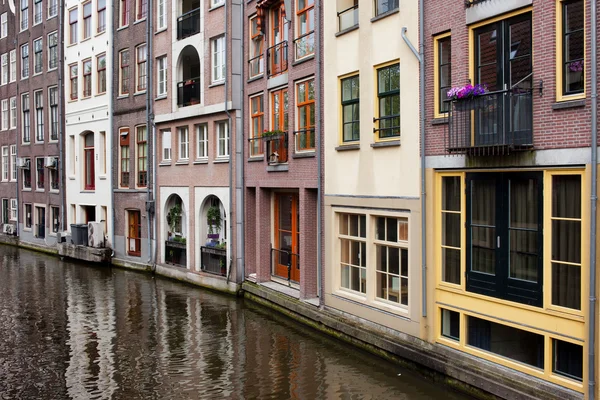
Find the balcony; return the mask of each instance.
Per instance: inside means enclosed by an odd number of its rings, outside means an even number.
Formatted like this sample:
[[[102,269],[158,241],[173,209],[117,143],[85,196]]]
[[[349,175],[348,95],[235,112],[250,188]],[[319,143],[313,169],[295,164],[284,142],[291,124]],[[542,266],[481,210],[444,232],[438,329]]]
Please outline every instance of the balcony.
[[[187,255],[186,250],[187,248],[186,243],[184,243],[173,241],[165,241],[165,263],[170,264],[186,267],[186,259]]]
[[[223,276],[226,276],[227,267],[227,263],[226,250],[213,247],[207,247],[201,246],[201,270],[206,272]]]
[[[268,75],[270,77],[287,71],[288,67],[288,41],[283,41],[267,49]]]
[[[248,61],[249,65],[249,77],[250,79],[255,77],[260,76],[264,73],[264,59],[263,54],[261,54],[257,56],[253,58],[252,58]]]
[[[180,40],[199,33],[200,31],[200,7],[195,9],[187,12],[178,17],[177,22],[177,39]]]
[[[533,148],[532,125],[532,115],[533,104],[532,89],[515,89],[488,93],[466,100],[453,101],[449,113],[446,137],[446,149],[448,153],[478,156],[508,154],[512,151],[523,151]]]
[[[200,103],[200,77],[189,79],[177,83],[177,103],[179,107],[184,107]]]
[[[358,11],[359,11],[358,5],[356,5],[341,11],[337,13],[338,21],[338,32],[344,31],[352,28],[359,25],[359,15]]]
[[[288,155],[289,153],[288,148],[289,142],[287,133],[279,134],[248,139],[249,147],[249,153],[250,157],[263,156],[263,147],[266,143],[267,164],[270,166],[288,163]]]

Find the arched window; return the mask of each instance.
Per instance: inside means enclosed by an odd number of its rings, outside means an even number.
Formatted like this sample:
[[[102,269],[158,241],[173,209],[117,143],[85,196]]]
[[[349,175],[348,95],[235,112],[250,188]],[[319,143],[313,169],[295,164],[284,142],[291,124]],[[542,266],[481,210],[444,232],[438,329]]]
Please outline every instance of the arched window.
[[[94,133],[87,133],[84,138],[84,190],[95,190],[95,165],[94,142]]]

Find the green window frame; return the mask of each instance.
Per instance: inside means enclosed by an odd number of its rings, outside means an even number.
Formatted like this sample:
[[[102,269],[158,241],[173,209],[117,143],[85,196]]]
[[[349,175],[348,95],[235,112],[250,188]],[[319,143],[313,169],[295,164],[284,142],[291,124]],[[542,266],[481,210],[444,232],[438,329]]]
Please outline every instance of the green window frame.
[[[360,102],[359,98],[360,94],[359,85],[359,76],[355,75],[341,80],[341,94],[342,116],[342,138],[343,142],[351,142],[360,140]]]
[[[378,135],[379,139],[395,138],[400,136],[400,64],[398,63],[377,69],[377,78],[379,117],[374,120],[378,123],[378,127],[374,129]]]

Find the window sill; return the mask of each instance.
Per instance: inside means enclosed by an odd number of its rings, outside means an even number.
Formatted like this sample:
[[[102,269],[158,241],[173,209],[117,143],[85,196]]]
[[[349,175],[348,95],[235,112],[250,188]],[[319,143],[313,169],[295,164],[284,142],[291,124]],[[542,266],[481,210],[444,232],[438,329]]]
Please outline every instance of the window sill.
[[[129,27],[128,23],[127,25],[121,26],[117,29],[117,33],[118,32],[125,29]]]
[[[339,152],[340,151],[345,151],[360,150],[360,144],[344,144],[337,147],[335,147],[335,150]]]
[[[98,37],[104,34],[105,32],[106,34],[106,30],[103,31],[99,32],[96,32],[94,36],[94,37]]]
[[[155,101],[163,100],[167,99],[167,95],[165,94],[166,95],[161,95],[155,98]]]
[[[135,92],[134,95],[134,96],[138,96],[145,95],[146,93],[145,89],[144,91]]]
[[[249,83],[262,79],[264,77],[264,73],[262,74],[260,74],[250,78],[247,81],[247,83]]]
[[[229,163],[230,160],[229,157],[221,157],[223,158],[218,158],[213,161],[213,163]]]
[[[60,193],[61,192],[57,189],[51,189],[50,188],[49,193],[56,194]]]
[[[266,168],[267,172],[287,172],[288,170],[288,164],[279,164],[277,165],[268,165]]]
[[[47,19],[47,21],[57,17],[57,15],[51,15],[53,16],[48,16]]]
[[[189,160],[179,160],[174,164],[177,165],[189,165]]]
[[[128,98],[129,96],[129,94],[120,94],[117,98],[117,100],[124,99]]]
[[[139,20],[135,20],[133,24],[134,25],[141,23],[146,21],[146,17],[143,18]]]
[[[260,156],[257,156],[251,157],[247,159],[247,162],[260,162],[264,161],[264,155]]]
[[[159,167],[170,166],[171,166],[171,162],[162,162],[158,164]]]
[[[396,9],[388,11],[384,13],[378,15],[374,17],[370,20],[372,23],[380,20],[392,15],[399,13],[399,8],[396,8]]]
[[[307,62],[314,59],[315,57],[313,53],[312,55],[306,56],[303,58],[296,60],[290,65],[295,66],[296,66],[305,62]]]
[[[46,72],[52,72],[57,70],[58,68],[56,67],[54,68],[48,68]]]
[[[35,191],[35,192],[39,193],[43,193],[46,191],[43,189],[36,188]]]
[[[157,35],[163,32],[167,31],[167,27],[162,28],[158,29],[155,33],[155,35]]]
[[[221,81],[214,82],[209,85],[208,88],[211,88],[225,85],[225,80],[219,80]]]
[[[292,154],[292,158],[296,159],[303,158],[314,158],[316,155],[315,151],[311,151],[309,152],[301,152]]]
[[[208,164],[208,160],[207,158],[205,159],[198,159],[193,162],[194,165]]]
[[[585,99],[580,99],[578,100],[565,100],[558,102],[553,103],[552,105],[552,109],[555,110],[569,109],[572,108],[583,107],[587,104]]]
[[[75,180],[75,177],[73,176],[69,176],[68,179],[71,180]]]
[[[107,178],[107,176],[105,175],[99,175],[98,178],[100,180],[106,180]]]
[[[372,143],[370,146],[373,148],[394,147],[397,147],[401,145],[401,141],[399,140],[389,140],[391,141],[387,141]]]
[[[106,92],[101,92],[97,93],[93,96],[96,97],[102,96],[106,94]]]
[[[31,232],[32,230],[32,228],[31,227],[27,228],[29,227],[23,227],[23,231],[27,232]]]
[[[22,191],[26,192],[30,192],[33,190],[30,188],[23,188]]]
[[[88,189],[86,190],[81,190],[80,193],[84,193],[91,194],[95,193],[95,189]]]
[[[336,37],[339,37],[350,32],[354,31],[359,29],[359,24],[357,24],[353,26],[340,31],[335,34]]]
[[[443,125],[448,124],[448,118],[446,117],[436,117],[431,120],[431,125],[434,126],[439,125]]]
[[[82,39],[79,43],[83,43],[87,41],[91,40],[91,37],[86,38]]]
[[[207,10],[210,12],[218,9],[224,7],[225,3],[224,2],[220,4],[212,7]]]
[[[29,142],[23,142],[22,141],[21,146],[29,146],[32,144]]]

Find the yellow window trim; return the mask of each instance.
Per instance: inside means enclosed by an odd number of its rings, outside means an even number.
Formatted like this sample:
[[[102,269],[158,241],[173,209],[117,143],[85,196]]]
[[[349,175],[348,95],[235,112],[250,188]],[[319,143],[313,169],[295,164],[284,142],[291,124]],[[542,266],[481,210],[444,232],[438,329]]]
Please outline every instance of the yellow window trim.
[[[587,52],[586,46],[584,42],[584,67],[583,73],[584,87],[583,93],[568,95],[563,95],[563,79],[562,81],[563,69],[562,57],[563,49],[562,38],[563,34],[562,25],[562,20],[563,16],[562,9],[562,4],[568,0],[556,0],[556,47],[556,101],[558,102],[585,99],[587,86],[586,78]],[[586,25],[587,9],[584,2],[584,41],[586,37]]]
[[[343,142],[343,116],[342,97],[341,92],[342,88],[341,83],[343,79],[349,78],[355,76],[359,76],[359,84],[360,82],[360,74],[358,70],[338,76],[337,88],[338,108],[338,145],[341,146],[355,145],[360,143],[360,133],[359,136],[359,140]],[[359,124],[359,128],[362,124],[362,120]],[[360,92],[359,93],[359,103],[360,101]],[[361,116],[359,113],[359,119]],[[360,91],[360,86],[358,90]]]
[[[373,66],[374,78],[374,87],[373,91],[374,97],[374,115],[379,119],[379,112],[378,89],[378,77],[377,70],[392,65],[396,64],[400,64],[400,59],[396,59],[394,60],[379,64]],[[400,129],[400,137],[396,137],[383,139],[380,139],[378,132],[373,132],[374,143],[382,142],[397,141],[401,139],[402,129]],[[402,101],[400,101],[400,122],[402,126],[402,118],[401,114],[402,106]],[[375,128],[379,128],[379,121],[374,123]],[[400,85],[400,91],[402,91],[402,85]],[[400,80],[402,75],[400,73]]]
[[[441,113],[439,105],[439,95],[440,81],[438,64],[439,62],[439,41],[446,38],[451,37],[451,32],[446,32],[446,33],[434,36],[433,40],[434,52],[434,70],[433,74],[434,78],[434,118],[446,118],[448,114],[447,112]]]

